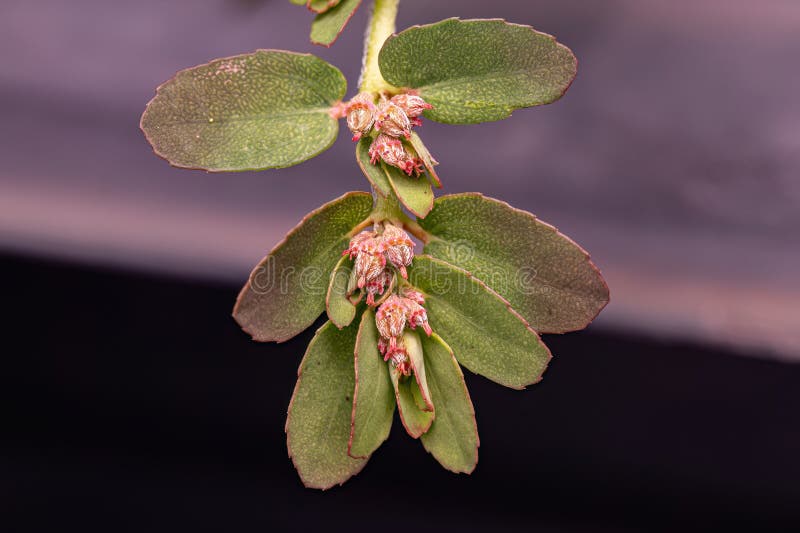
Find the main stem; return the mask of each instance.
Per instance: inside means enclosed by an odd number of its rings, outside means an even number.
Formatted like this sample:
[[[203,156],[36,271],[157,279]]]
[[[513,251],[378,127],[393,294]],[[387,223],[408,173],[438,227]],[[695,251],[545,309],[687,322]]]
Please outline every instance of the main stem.
[[[386,82],[381,75],[378,63],[378,55],[385,40],[395,32],[395,22],[400,0],[375,0],[374,6],[368,28],[368,32],[365,40],[364,59],[361,78],[360,90],[369,92],[392,91],[397,89]]]

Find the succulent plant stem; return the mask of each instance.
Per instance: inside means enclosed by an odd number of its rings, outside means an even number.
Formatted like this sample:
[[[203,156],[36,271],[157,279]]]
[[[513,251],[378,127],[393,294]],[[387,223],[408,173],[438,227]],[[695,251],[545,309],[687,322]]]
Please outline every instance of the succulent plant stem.
[[[395,32],[395,22],[400,0],[375,0],[373,11],[370,18],[365,39],[364,56],[360,84],[360,91],[379,93],[383,91],[396,92],[396,88],[386,82],[381,75],[378,63],[378,55],[385,40]]]

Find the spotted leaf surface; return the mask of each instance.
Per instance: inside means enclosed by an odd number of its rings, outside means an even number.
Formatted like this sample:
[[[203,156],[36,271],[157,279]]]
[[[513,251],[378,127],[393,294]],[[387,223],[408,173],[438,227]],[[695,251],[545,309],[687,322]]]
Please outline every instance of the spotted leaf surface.
[[[361,470],[366,463],[367,458],[353,458],[347,454],[351,423],[352,397],[355,384],[353,357],[358,327],[354,324],[340,331],[331,322],[326,322],[317,332],[309,345],[298,371],[298,378],[288,411],[286,429],[289,454],[303,482],[307,487],[325,489],[344,482]]]
[[[415,258],[409,272],[409,279],[425,296],[428,319],[433,330],[450,345],[459,363],[473,372],[484,376],[502,385],[519,389],[539,381],[550,359],[550,352],[539,337],[517,313],[512,310],[506,301],[482,282],[465,271],[438,259],[423,255]],[[436,395],[432,392],[434,405],[436,405]]]
[[[142,116],[141,127],[156,153],[175,166],[213,171],[239,171],[286,167],[302,162],[322,152],[334,142],[338,132],[338,121],[330,115],[330,110],[346,93],[346,80],[339,70],[315,56],[275,50],[262,50],[252,53],[218,60],[179,72],[174,78],[160,86]]]
[[[392,85],[414,89],[434,107],[425,112],[425,116],[436,121],[454,124],[479,123],[507,118],[515,109],[550,103],[563,96],[576,74],[577,62],[572,52],[549,35],[538,32],[528,26],[508,23],[502,20],[461,20],[453,18],[433,24],[412,27],[386,40],[378,57],[382,76]]]
[[[319,208],[308,215],[253,270],[247,284],[242,288],[233,311],[234,317],[241,327],[257,341],[285,341],[309,327],[325,309],[326,296],[331,273],[347,247],[356,226],[367,218],[372,208],[372,198],[370,194],[361,192],[351,192]]]
[[[512,207],[506,203],[474,193],[443,196],[437,199],[429,215],[418,222],[431,236],[424,252],[470,272],[504,297],[519,314],[539,333],[562,333],[584,328],[609,301],[609,291],[600,273],[584,250],[554,227],[539,220],[532,214]]]

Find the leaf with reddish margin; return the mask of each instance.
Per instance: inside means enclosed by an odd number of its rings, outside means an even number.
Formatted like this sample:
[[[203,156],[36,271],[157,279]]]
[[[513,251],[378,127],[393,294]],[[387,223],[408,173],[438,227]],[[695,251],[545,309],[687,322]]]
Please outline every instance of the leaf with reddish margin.
[[[355,317],[356,313],[356,307],[347,295],[348,283],[351,277],[352,269],[352,262],[348,256],[342,256],[331,274],[326,299],[326,307],[328,318],[340,329],[349,325]]]
[[[217,60],[178,72],[175,77],[158,87],[155,97],[149,102],[142,116],[140,126],[155,152],[176,167],[207,170],[213,172],[227,172],[289,167],[318,155],[332,145],[338,134],[338,121],[331,112],[346,93],[346,80],[339,70],[316,56],[279,50],[260,50],[252,53]]]
[[[370,160],[369,151],[370,146],[373,140],[371,137],[362,137],[356,145],[356,159],[358,164],[365,176],[377,193],[384,197],[388,197],[392,192],[391,184],[388,179],[387,174],[381,166],[372,164]]]
[[[506,203],[474,192],[439,197],[428,217],[418,222],[429,235],[424,252],[470,272],[506,299],[517,312],[539,333],[561,333],[582,329],[592,321],[609,301],[609,290],[599,271],[585,251],[573,241],[530,213],[512,207]]]
[[[477,465],[479,441],[474,409],[462,373],[450,347],[435,333],[430,337],[422,337],[422,346],[430,379],[430,388],[437,405],[437,416],[430,428],[421,438],[421,442],[427,451],[432,454],[443,467],[455,473],[471,473]]]
[[[350,192],[308,214],[253,270],[247,284],[242,288],[233,311],[236,322],[257,341],[286,341],[310,326],[324,310],[329,276],[358,226],[366,220],[372,210],[372,196],[363,192]]]
[[[288,452],[305,486],[310,488],[327,489],[344,482],[357,473],[366,465],[367,459],[350,457],[347,453],[351,424],[352,399],[355,383],[353,357],[358,327],[354,324],[342,330],[337,329],[331,322],[326,322],[317,332],[309,345],[298,370],[298,378],[289,407],[286,426]]]
[[[389,372],[389,365],[384,360],[377,347],[379,336],[375,322],[375,315],[372,309],[366,309],[362,316],[357,338],[355,352],[355,388],[352,412],[350,437],[348,447],[348,454],[353,457],[367,457],[377,449],[389,436],[396,401]]]
[[[539,382],[551,357],[550,353],[535,331],[531,329],[522,317],[514,311],[504,299],[482,282],[465,271],[445,262],[425,255],[415,257],[408,271],[409,280],[424,296],[429,323],[433,330],[448,342],[461,365],[502,385],[518,389]]]
[[[317,15],[312,23],[310,38],[313,44],[329,47],[336,41],[341,33],[344,29],[361,3],[361,0],[342,0],[339,4]]]
[[[411,27],[387,39],[379,54],[380,70],[386,81],[395,86],[415,89],[433,108],[425,111],[424,116],[435,121],[452,124],[470,124],[505,119],[516,109],[550,103],[560,98],[567,90],[576,74],[577,60],[568,48],[556,42],[554,37],[536,31],[529,26],[509,23],[501,19],[478,20],[462,20],[451,18],[436,23]]]
[[[428,176],[431,180],[433,185],[438,188],[442,188],[442,183],[434,168],[438,163],[432,156],[417,133],[412,131],[409,143],[416,154],[421,160],[427,171]]]

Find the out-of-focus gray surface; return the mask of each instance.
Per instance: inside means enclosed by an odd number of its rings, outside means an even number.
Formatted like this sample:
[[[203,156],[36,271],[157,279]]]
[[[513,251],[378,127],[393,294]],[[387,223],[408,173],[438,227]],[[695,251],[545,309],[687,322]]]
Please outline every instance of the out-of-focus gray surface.
[[[506,121],[476,126],[446,126],[426,122],[420,133],[438,159],[446,192],[480,191],[536,213],[589,249],[611,286],[612,302],[592,327],[624,328],[747,348],[749,352],[800,360],[800,113],[800,1],[672,0],[425,1],[404,0],[397,27],[450,17],[501,17],[551,33],[574,50],[580,61],[579,75],[566,97],[554,105],[519,111]],[[355,88],[367,9],[362,8],[333,49],[314,47],[306,40],[311,15],[285,1],[244,0],[103,2],[96,0],[4,0],[0,13],[0,249],[243,282],[251,266],[309,210],[347,190],[366,188],[345,134],[324,155],[294,168],[256,173],[217,175],[174,169],[153,155],[138,129],[138,118],[157,86],[179,69],[262,47],[314,52],[341,68]]]

